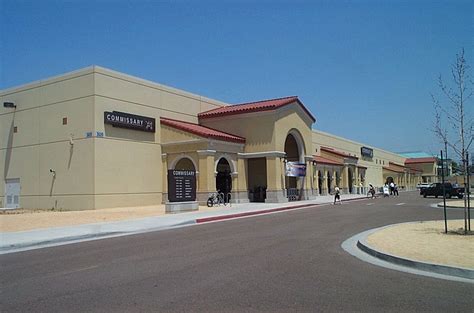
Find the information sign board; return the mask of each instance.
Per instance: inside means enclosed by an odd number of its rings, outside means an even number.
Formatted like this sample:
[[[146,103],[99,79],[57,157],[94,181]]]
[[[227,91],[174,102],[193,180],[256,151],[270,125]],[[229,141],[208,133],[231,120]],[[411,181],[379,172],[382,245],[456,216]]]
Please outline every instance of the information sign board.
[[[171,202],[176,202],[195,201],[196,197],[196,172],[191,170],[168,170],[168,200]]]

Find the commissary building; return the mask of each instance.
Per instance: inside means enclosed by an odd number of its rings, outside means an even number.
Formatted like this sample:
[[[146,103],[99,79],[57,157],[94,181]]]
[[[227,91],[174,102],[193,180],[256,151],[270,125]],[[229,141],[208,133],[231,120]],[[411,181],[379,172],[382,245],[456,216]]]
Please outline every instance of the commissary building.
[[[210,194],[217,191],[229,194],[232,202],[280,202],[306,200],[329,194],[338,186],[346,193],[366,193],[369,183],[379,187],[392,180],[402,188],[413,189],[422,179],[424,168],[403,156],[317,130],[317,112],[310,112],[298,96],[290,96],[239,104],[229,104],[96,66],[92,66],[73,72],[1,91],[0,124],[0,207],[13,208],[48,208],[75,210],[163,204],[182,194],[175,190],[176,183],[185,190],[194,190],[193,200],[204,204]],[[191,175],[195,179],[192,186],[175,179],[170,193],[170,175]],[[436,168],[436,158],[431,165]]]

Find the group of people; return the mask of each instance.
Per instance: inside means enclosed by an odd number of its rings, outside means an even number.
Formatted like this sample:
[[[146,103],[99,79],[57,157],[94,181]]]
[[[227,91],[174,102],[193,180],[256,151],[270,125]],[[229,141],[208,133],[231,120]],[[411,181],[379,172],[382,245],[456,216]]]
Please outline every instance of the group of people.
[[[393,181],[389,183],[388,182],[384,185],[383,189],[383,193],[384,197],[388,197],[391,195],[395,196],[399,196],[398,188],[397,183],[396,185]],[[335,205],[338,201],[341,205],[342,204],[340,194],[340,189],[337,185],[334,190],[334,203]],[[369,184],[369,189],[368,193],[370,194],[372,198],[375,198],[376,191],[375,187],[371,184]]]
[[[388,197],[392,195],[395,196],[399,196],[398,187],[393,181],[389,183],[388,182],[384,184],[383,191],[384,197]]]
[[[387,181],[383,187],[383,195],[384,197],[388,197],[392,195],[395,196],[399,196],[398,188],[397,183],[396,185],[393,181],[389,183]],[[375,198],[376,191],[375,187],[371,184],[369,184],[369,189],[368,194],[372,195],[371,196],[371,198]]]

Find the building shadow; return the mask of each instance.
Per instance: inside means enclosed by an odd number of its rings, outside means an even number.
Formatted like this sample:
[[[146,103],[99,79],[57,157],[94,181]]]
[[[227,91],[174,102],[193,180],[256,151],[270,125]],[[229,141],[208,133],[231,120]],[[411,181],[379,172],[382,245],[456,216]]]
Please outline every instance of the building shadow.
[[[14,110],[11,123],[8,135],[6,150],[5,160],[4,167],[4,180],[6,180],[8,171],[10,166],[12,151],[13,142],[14,130],[15,112]]]

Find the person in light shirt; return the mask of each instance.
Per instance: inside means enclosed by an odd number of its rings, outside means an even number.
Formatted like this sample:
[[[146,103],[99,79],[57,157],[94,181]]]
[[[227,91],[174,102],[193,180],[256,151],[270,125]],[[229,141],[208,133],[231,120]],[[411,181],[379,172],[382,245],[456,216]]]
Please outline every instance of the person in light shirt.
[[[336,186],[334,190],[335,190],[334,197],[334,204],[336,204],[337,200],[339,200],[339,204],[342,204],[340,196],[340,190],[338,186]]]

